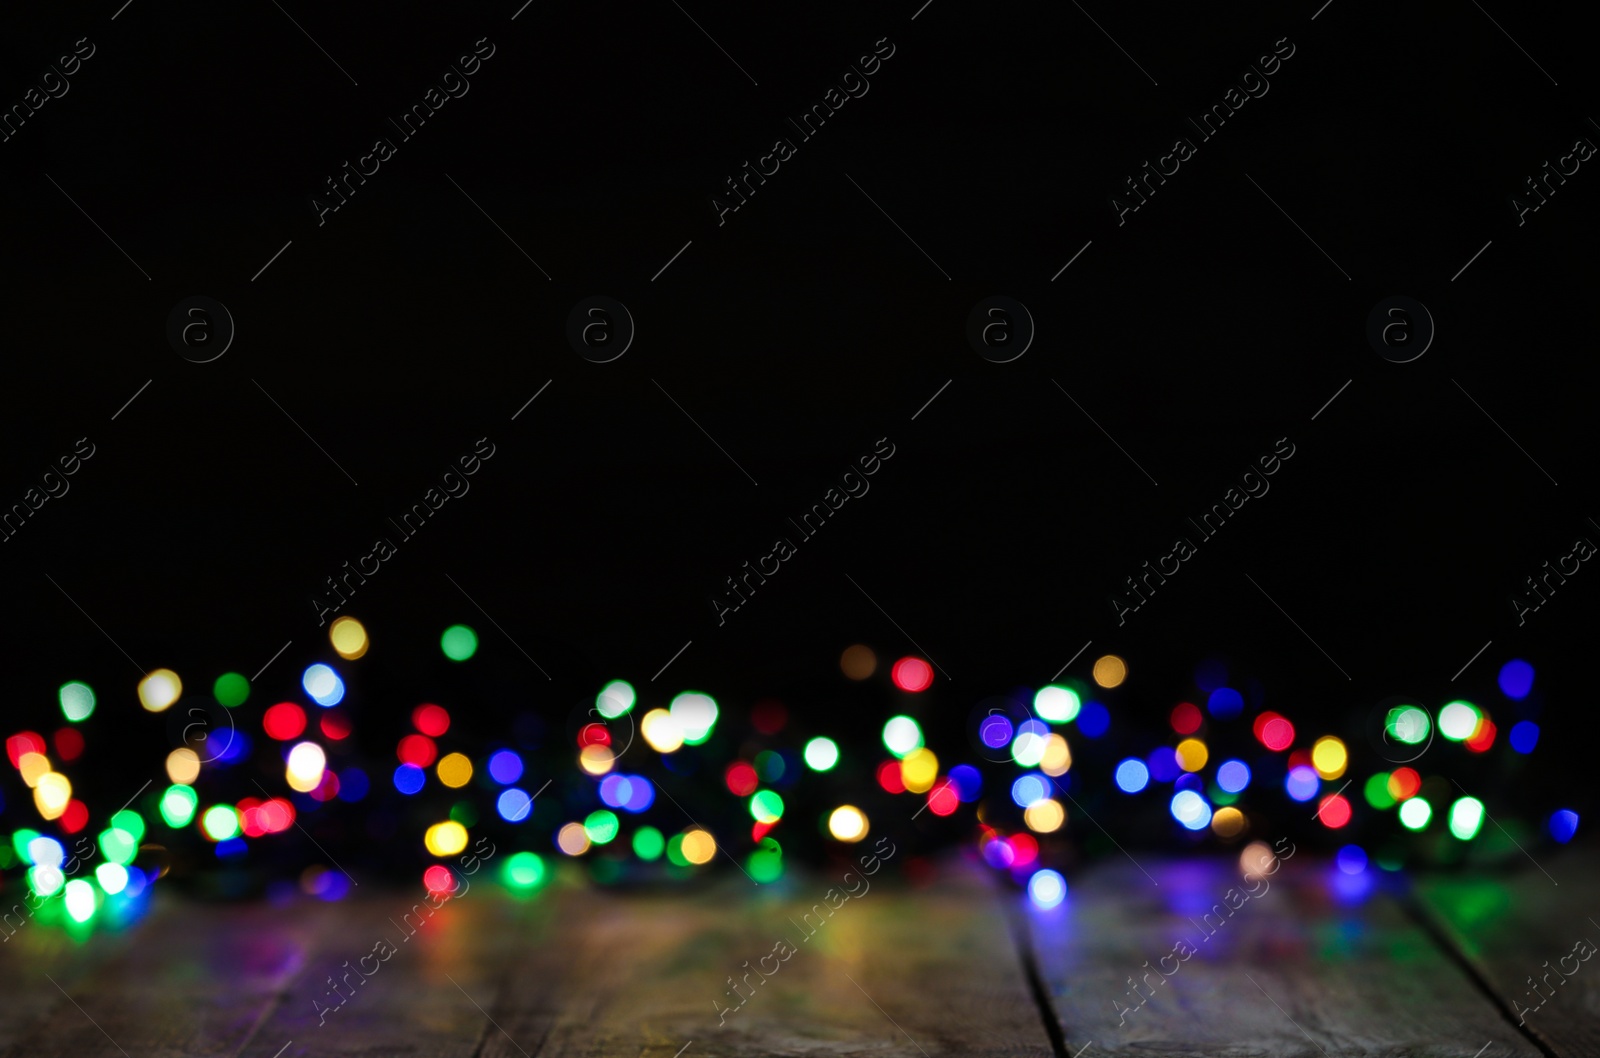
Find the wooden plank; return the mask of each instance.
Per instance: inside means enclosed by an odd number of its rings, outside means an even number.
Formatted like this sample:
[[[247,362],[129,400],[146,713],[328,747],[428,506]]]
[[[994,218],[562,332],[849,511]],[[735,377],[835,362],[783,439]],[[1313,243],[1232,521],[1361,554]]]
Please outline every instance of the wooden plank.
[[[1005,919],[986,877],[955,863],[938,886],[917,892],[890,884],[885,871],[872,878],[793,874],[757,889],[745,878],[730,875],[699,895],[586,893],[566,902],[547,942],[570,956],[554,993],[539,991],[551,972],[538,961],[515,965],[489,1010],[502,1029],[486,1038],[483,1058],[515,1058],[519,1055],[654,1058],[735,1056],[825,1054],[833,1058],[932,1058],[955,1054],[995,1058],[1053,1058],[1054,1054]]]
[[[1558,1055],[1585,1056],[1600,1054],[1600,962],[1591,958],[1600,948],[1600,854],[1589,852],[1539,853],[1540,860],[1511,876],[1497,877],[1444,875],[1419,879],[1415,889],[1418,905],[1444,938],[1503,1004],[1508,1015]]]
[[[1069,1055],[1136,1054],[1145,1057],[1256,1054],[1307,1056],[1406,1055],[1465,1058],[1539,1054],[1476,987],[1470,978],[1392,898],[1376,893],[1360,904],[1340,904],[1329,887],[1334,868],[1303,851],[1281,862],[1275,873],[1243,882],[1237,859],[1166,862],[1140,856],[1140,866],[1109,860],[1073,882],[1067,902],[1050,912],[1028,911],[1026,924],[1045,989],[1056,1009]]]
[[[230,906],[192,903],[170,893],[158,893],[151,917],[122,933],[95,937],[80,972],[48,980],[43,969],[25,968],[30,995],[55,996],[49,1007],[13,1040],[6,1053],[30,1056],[139,1054],[140,1058],[235,1055],[252,1036],[283,984],[301,970],[319,937],[326,935],[337,913],[326,905],[312,906],[295,915],[262,904]]]

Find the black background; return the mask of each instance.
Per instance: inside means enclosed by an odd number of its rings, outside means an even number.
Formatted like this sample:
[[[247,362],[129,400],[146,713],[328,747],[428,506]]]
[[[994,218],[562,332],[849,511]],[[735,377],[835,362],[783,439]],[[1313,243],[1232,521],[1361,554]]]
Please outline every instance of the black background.
[[[1592,525],[1594,180],[1587,164],[1519,228],[1510,195],[1594,126],[1587,43],[1566,12],[1493,11],[1538,66],[1479,9],[1380,4],[1038,5],[693,3],[687,9],[748,75],[673,4],[512,3],[285,5],[337,65],[270,3],[109,3],[5,15],[0,58],[7,107],[78,37],[97,51],[0,152],[7,347],[0,503],[12,504],[85,435],[97,453],[1,550],[9,727],[53,725],[60,681],[86,678],[144,750],[169,744],[133,703],[138,671],[166,664],[202,686],[226,668],[252,674],[288,641],[260,693],[286,697],[306,662],[331,657],[311,597],[483,436],[497,454],[350,602],[375,636],[367,700],[402,726],[412,704],[466,679],[437,658],[438,630],[464,620],[484,637],[483,731],[519,708],[563,718],[610,677],[626,677],[656,697],[697,686],[739,710],[763,695],[784,699],[810,726],[874,730],[892,693],[845,684],[836,658],[857,640],[891,658],[923,648],[943,674],[918,708],[954,729],[986,694],[1045,683],[1089,640],[1068,676],[1113,650],[1133,668],[1120,708],[1155,720],[1185,695],[1197,660],[1222,653],[1302,723],[1348,733],[1387,694],[1492,701],[1493,672],[1509,656],[1534,662],[1546,705],[1543,777],[1559,790],[1585,757],[1593,577],[1586,567],[1519,628],[1508,596]],[[1284,436],[1297,452],[1227,527],[1120,628],[1107,597]],[[707,599],[883,437],[897,449],[870,486],[720,628]],[[1121,227],[1108,199],[1281,37],[1295,44],[1264,98],[1251,101]],[[709,199],[882,37],[895,44],[864,98],[850,102],[721,227]],[[602,366],[576,356],[562,333],[572,304],[595,293],[625,302],[639,330],[626,357]],[[1425,302],[1439,333],[1420,361],[1386,363],[1363,337],[1368,309],[1394,293]],[[967,311],[993,293],[1027,304],[1038,336],[1020,361],[992,365],[965,344]],[[164,340],[168,310],[194,293],[226,303],[239,331],[221,360],[187,363]],[[470,87],[404,144],[387,125],[481,37],[496,46]],[[399,152],[320,227],[310,197],[383,134]]]

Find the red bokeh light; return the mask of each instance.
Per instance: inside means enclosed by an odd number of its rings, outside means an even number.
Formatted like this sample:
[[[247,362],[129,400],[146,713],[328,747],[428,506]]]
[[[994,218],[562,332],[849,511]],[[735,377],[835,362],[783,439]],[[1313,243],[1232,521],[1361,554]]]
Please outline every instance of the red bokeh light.
[[[1352,809],[1349,801],[1340,794],[1333,794],[1322,799],[1317,817],[1324,825],[1334,829],[1342,828],[1349,822],[1352,816]]]
[[[903,782],[901,762],[897,760],[889,760],[881,763],[876,770],[876,777],[879,784],[883,789],[892,794],[897,794],[905,792],[905,787]]]
[[[402,763],[411,764],[421,768],[426,768],[433,764],[437,756],[437,748],[433,740],[424,735],[415,734],[406,736],[400,740],[397,749],[397,757]]]
[[[1038,851],[1038,841],[1030,835],[1025,833],[1018,833],[1008,839],[1013,854],[1012,867],[1025,867],[1031,864],[1037,859]]]
[[[1170,724],[1175,732],[1182,735],[1191,735],[1198,731],[1203,719],[1200,709],[1192,703],[1182,702],[1173,708],[1170,715]]]
[[[788,719],[788,711],[781,703],[771,700],[765,700],[757,704],[752,711],[751,722],[758,732],[767,735],[775,735],[783,729]]]
[[[752,843],[759,845],[771,830],[777,825],[777,821],[767,822],[759,822],[753,824],[751,833]]]
[[[953,783],[946,779],[929,791],[927,797],[928,808],[935,815],[943,817],[953,814],[959,806],[960,801]]]
[[[416,707],[412,714],[412,722],[417,731],[433,738],[438,738],[445,734],[450,724],[450,717],[445,709],[435,704],[426,703]]]
[[[426,887],[430,892],[437,893],[449,892],[456,888],[454,877],[449,868],[436,864],[426,869],[423,876],[423,880]]]
[[[1309,767],[1315,769],[1310,749],[1299,749],[1291,753],[1287,759],[1286,768],[1291,771],[1297,767]]]
[[[77,833],[85,827],[89,820],[89,810],[83,802],[75,798],[70,800],[68,806],[59,818],[60,827],[67,833],[72,834]]]
[[[1282,751],[1292,745],[1295,737],[1295,731],[1292,723],[1278,713],[1267,711],[1257,715],[1252,726],[1255,737],[1269,750]]]
[[[7,739],[6,746],[7,754],[13,767],[20,767],[20,758],[24,753],[33,752],[44,754],[48,751],[43,737],[33,732],[25,731],[12,736]]]
[[[925,660],[912,656],[906,656],[894,663],[891,672],[891,680],[899,689],[910,692],[920,692],[926,690],[933,681],[933,669]]]
[[[298,704],[291,702],[280,702],[267,709],[263,715],[262,721],[263,729],[269,737],[279,741],[285,741],[298,737],[306,728],[306,716],[304,711]]]
[[[758,776],[753,766],[743,761],[738,761],[728,766],[725,772],[725,783],[730,792],[736,796],[744,797],[753,793],[758,786]]]
[[[600,723],[588,723],[580,730],[577,737],[577,745],[581,749],[591,745],[609,746],[611,742],[611,735],[606,726]]]
[[[71,761],[76,760],[83,750],[85,745],[84,737],[78,729],[69,727],[57,730],[52,736],[57,754],[65,761]]]
[[[324,736],[331,740],[338,741],[348,737],[354,727],[348,715],[339,710],[335,709],[323,713],[320,719],[319,725]]]
[[[235,807],[239,820],[240,829],[248,838],[258,838],[267,832],[261,819],[259,799],[248,797],[238,802]]]
[[[1492,747],[1498,730],[1486,714],[1482,719],[1477,732],[1463,743],[1467,749],[1476,753],[1483,753]]]
[[[296,813],[292,803],[285,799],[275,797],[262,804],[256,812],[262,829],[270,834],[285,831],[294,823]]]
[[[1396,801],[1402,801],[1416,795],[1420,789],[1421,783],[1420,776],[1414,769],[1407,767],[1402,767],[1395,770],[1391,775],[1388,784],[1388,789],[1391,795],[1395,797]]]

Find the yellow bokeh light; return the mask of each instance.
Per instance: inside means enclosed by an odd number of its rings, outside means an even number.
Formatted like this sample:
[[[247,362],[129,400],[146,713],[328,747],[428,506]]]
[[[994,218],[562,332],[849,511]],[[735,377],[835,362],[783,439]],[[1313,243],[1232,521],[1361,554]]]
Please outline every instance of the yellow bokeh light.
[[[709,862],[714,857],[717,845],[711,834],[704,830],[696,828],[684,832],[680,851],[685,860],[694,865],[702,865]]]
[[[1052,799],[1046,798],[1038,801],[1024,811],[1024,821],[1028,828],[1038,833],[1049,833],[1060,829],[1066,821],[1066,814],[1062,804]]]
[[[851,805],[844,805],[833,810],[828,819],[828,828],[831,835],[839,841],[850,843],[861,841],[867,835],[869,826],[867,818],[861,810]]]
[[[901,776],[904,787],[908,792],[920,794],[929,791],[934,785],[938,775],[938,760],[933,752],[925,748],[920,748],[913,751],[901,760]]]
[[[683,745],[684,737],[681,725],[672,716],[668,710],[659,708],[649,711],[640,721],[640,733],[650,747],[660,753],[673,753]]]
[[[182,694],[182,684],[178,675],[170,669],[158,668],[145,676],[138,684],[137,692],[143,708],[151,712],[162,712],[174,704]]]
[[[40,776],[34,788],[34,796],[36,807],[43,818],[47,820],[56,819],[64,813],[71,800],[72,790],[70,781],[62,774],[51,771]]]
[[[840,666],[843,673],[849,679],[859,681],[869,678],[876,669],[877,660],[873,651],[864,645],[856,644],[847,648],[841,655]]]
[[[335,619],[329,630],[330,643],[342,659],[355,660],[361,658],[368,650],[370,643],[367,633],[363,625],[353,617],[343,616]]]
[[[19,770],[24,781],[30,788],[35,787],[40,777],[52,770],[50,762],[45,755],[34,751],[29,751],[20,755],[18,763]]]
[[[175,784],[192,785],[200,774],[201,763],[197,753],[193,750],[186,747],[175,748],[167,757],[165,766],[170,782]]]
[[[452,752],[441,758],[436,767],[436,772],[442,784],[451,788],[459,788],[464,786],[470,781],[473,774],[473,767],[469,758],[462,753]]]
[[[287,759],[286,768],[286,781],[291,788],[299,792],[308,793],[318,788],[322,780],[326,765],[326,757],[321,747],[311,742],[301,742],[292,748]]]
[[[1220,838],[1233,838],[1242,833],[1246,827],[1246,821],[1242,812],[1235,807],[1229,806],[1217,810],[1212,819],[1211,826],[1213,830]]]
[[[1115,655],[1105,655],[1095,661],[1092,671],[1093,680],[1100,686],[1108,689],[1117,687],[1126,680],[1127,672],[1126,663],[1119,657]]]
[[[591,843],[583,825],[576,822],[570,822],[561,827],[556,836],[556,843],[561,852],[569,856],[580,856],[589,849]]]
[[[615,757],[612,751],[608,746],[600,745],[589,745],[580,750],[579,763],[583,771],[592,776],[601,776],[610,772],[614,764]]]
[[[1197,772],[1204,767],[1209,758],[1209,750],[1201,740],[1191,738],[1181,741],[1174,751],[1180,766],[1187,772]]]
[[[1072,761],[1069,745],[1064,737],[1058,733],[1052,733],[1047,739],[1043,757],[1039,766],[1041,771],[1047,775],[1056,776],[1064,774],[1070,769]]]
[[[1335,736],[1325,736],[1316,740],[1312,748],[1311,755],[1312,765],[1322,779],[1331,780],[1339,778],[1344,774],[1348,764],[1348,754],[1344,743]]]
[[[431,826],[425,832],[424,843],[430,853],[438,857],[452,856],[459,853],[467,846],[468,832],[462,824],[454,821],[445,821]]]

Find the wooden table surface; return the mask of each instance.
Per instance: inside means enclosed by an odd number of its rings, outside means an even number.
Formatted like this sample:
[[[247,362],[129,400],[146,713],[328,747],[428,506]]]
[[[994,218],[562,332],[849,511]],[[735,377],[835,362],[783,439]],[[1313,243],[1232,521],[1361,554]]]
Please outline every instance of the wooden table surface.
[[[342,903],[200,904],[163,892],[139,925],[75,941],[58,928],[29,923],[0,948],[0,1054],[23,1056],[292,1058],[299,1055],[684,1058],[762,1054],[934,1058],[951,1055],[1093,1058],[1097,1055],[1454,1056],[1600,1056],[1600,965],[1585,965],[1600,941],[1600,855],[1563,851],[1508,874],[1417,877],[1353,901],[1337,896],[1333,866],[1302,853],[1244,894],[1236,862],[1218,859],[1106,861],[1072,878],[1066,903],[1041,913],[980,869],[951,861],[932,885],[913,889],[881,873],[847,899],[839,877],[793,873],[760,888],[735,873],[697,888],[642,892],[598,891],[563,878],[529,899],[481,883],[429,916],[421,894],[361,886]]]

